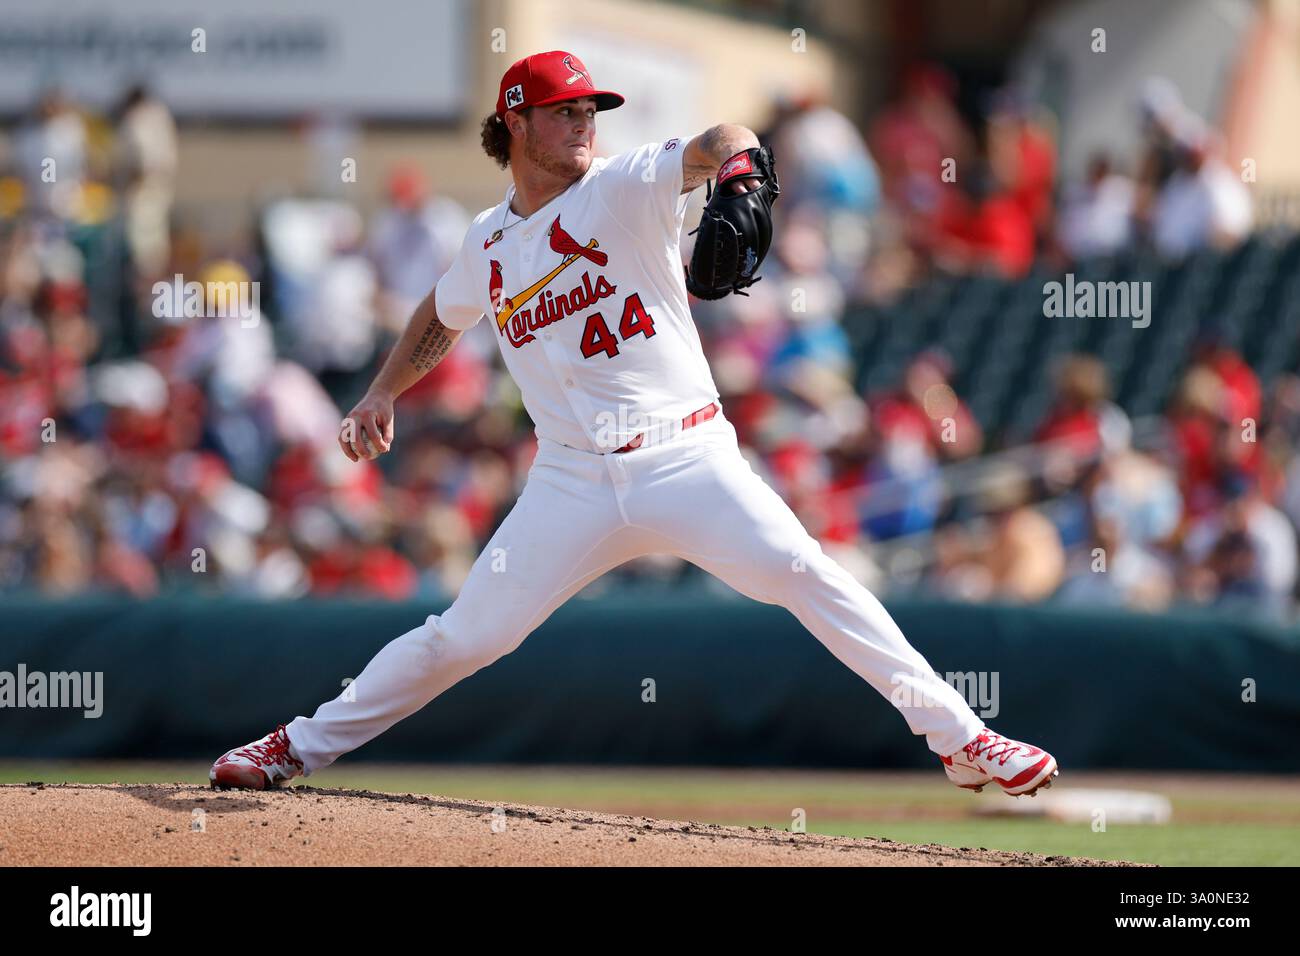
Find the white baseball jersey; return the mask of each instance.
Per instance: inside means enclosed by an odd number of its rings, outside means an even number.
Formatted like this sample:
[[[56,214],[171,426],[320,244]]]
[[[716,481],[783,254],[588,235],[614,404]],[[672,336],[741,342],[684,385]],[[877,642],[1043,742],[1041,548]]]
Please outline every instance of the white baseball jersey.
[[[450,329],[468,329],[485,316],[494,324],[502,354],[540,436],[585,451],[610,452],[639,435],[670,435],[685,417],[719,398],[690,313],[679,249],[679,236],[690,195],[683,195],[682,141],[676,139],[593,160],[585,176],[523,221],[509,210],[509,198],[476,217],[452,266],[436,285],[438,318]]]

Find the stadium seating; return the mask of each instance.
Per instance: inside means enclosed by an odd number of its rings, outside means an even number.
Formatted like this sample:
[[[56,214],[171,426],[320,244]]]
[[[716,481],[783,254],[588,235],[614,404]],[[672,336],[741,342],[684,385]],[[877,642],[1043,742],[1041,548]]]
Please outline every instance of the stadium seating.
[[[1239,351],[1266,390],[1280,373],[1296,370],[1300,352],[1300,237],[1258,235],[1228,252],[1201,252],[1171,264],[1139,252],[1078,264],[1071,269],[1078,282],[1151,282],[1151,324],[1141,329],[1125,318],[1051,318],[1043,316],[1044,283],[1063,278],[1041,267],[1022,280],[937,274],[892,304],[851,309],[843,320],[855,353],[858,389],[868,395],[896,387],[910,358],[929,347],[941,348],[953,360],[953,383],[995,445],[1028,441],[1052,398],[1054,365],[1068,353],[1083,352],[1101,358],[1110,373],[1113,398],[1133,417],[1160,413],[1167,408],[1199,338],[1211,335]]]

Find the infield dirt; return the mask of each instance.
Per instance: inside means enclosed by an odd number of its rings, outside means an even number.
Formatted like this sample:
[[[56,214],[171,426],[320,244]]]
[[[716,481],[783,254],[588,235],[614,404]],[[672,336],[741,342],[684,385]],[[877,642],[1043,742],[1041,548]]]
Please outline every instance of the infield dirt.
[[[579,865],[1018,866],[1113,866],[1130,864],[979,849],[903,844],[884,839],[836,837],[753,827],[733,827],[538,806],[490,803],[433,796],[297,786],[269,792],[217,791],[193,785],[37,784],[0,785],[0,866],[178,865],[182,866],[351,865]]]

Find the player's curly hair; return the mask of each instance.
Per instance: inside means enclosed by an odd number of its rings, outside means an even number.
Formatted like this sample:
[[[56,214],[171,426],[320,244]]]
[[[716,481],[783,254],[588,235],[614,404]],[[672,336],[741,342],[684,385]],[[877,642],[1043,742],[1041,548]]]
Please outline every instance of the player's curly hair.
[[[481,140],[484,151],[491,158],[503,169],[507,168],[510,162],[509,151],[512,135],[502,118],[493,112],[485,117],[481,125]],[[527,107],[519,112],[527,117],[532,107]]]

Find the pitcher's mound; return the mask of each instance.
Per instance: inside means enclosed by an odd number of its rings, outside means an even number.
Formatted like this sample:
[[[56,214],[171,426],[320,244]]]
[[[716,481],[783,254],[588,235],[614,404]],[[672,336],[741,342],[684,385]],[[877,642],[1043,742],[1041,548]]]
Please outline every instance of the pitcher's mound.
[[[751,827],[731,827],[544,807],[493,804],[460,799],[297,786],[268,792],[217,791],[191,785],[33,785],[0,785],[0,865],[84,866],[89,865],[570,865],[622,865],[1079,866],[1124,865],[1084,859],[928,845],[910,845],[877,838],[834,837]]]

